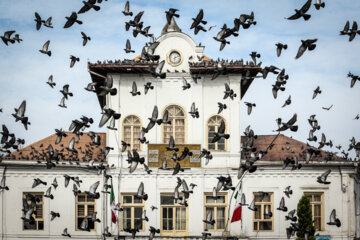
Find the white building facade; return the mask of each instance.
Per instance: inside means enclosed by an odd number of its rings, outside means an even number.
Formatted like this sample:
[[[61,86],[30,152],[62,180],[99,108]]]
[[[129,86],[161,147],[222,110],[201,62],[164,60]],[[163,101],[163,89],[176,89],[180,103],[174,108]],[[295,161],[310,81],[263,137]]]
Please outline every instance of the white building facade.
[[[113,79],[113,87],[117,87],[117,94],[113,96],[99,97],[101,107],[110,108],[121,114],[121,118],[114,123],[117,130],[106,129],[106,146],[114,148],[107,157],[108,168],[106,173],[112,176],[116,202],[120,202],[124,211],[117,213],[118,220],[115,225],[111,221],[110,194],[102,194],[98,200],[74,197],[73,191],[64,187],[63,175],[79,176],[83,181],[81,191],[87,190],[92,183],[100,181],[99,191],[103,190],[104,178],[84,166],[65,165],[48,170],[32,161],[4,160],[2,166],[7,166],[7,183],[11,191],[1,191],[1,239],[64,239],[61,233],[65,227],[75,239],[101,239],[106,225],[113,236],[121,238],[132,238],[124,229],[135,228],[144,209],[150,221],[141,221],[136,238],[148,238],[150,225],[160,230],[158,237],[200,238],[205,229],[212,234],[210,238],[265,239],[286,239],[286,229],[290,224],[285,219],[286,213],[276,210],[287,186],[291,185],[294,192],[290,199],[284,198],[289,210],[295,209],[299,200],[303,194],[309,195],[314,210],[313,217],[319,229],[316,233],[329,237],[324,239],[353,239],[360,237],[359,186],[359,176],[357,163],[338,161],[326,162],[313,162],[296,171],[283,170],[281,158],[272,161],[258,161],[258,171],[244,176],[242,183],[242,191],[245,195],[248,203],[261,191],[268,192],[270,196],[257,203],[260,212],[255,213],[243,206],[242,221],[229,223],[235,204],[232,191],[219,191],[217,200],[211,197],[213,189],[217,184],[219,176],[232,177],[234,187],[238,185],[237,174],[241,157],[241,118],[240,113],[241,99],[253,80],[244,77],[249,70],[252,77],[262,70],[260,66],[252,64],[244,65],[243,61],[225,62],[226,74],[220,74],[216,79],[210,80],[217,70],[214,66],[215,62],[203,56],[204,47],[196,44],[191,37],[181,32],[174,21],[170,26],[165,27],[161,36],[155,40],[160,43],[154,53],[166,62],[162,72],[166,72],[166,79],[155,78],[147,71],[152,63],[134,60],[103,64],[97,63],[88,65],[92,81],[101,83],[110,74]],[[55,176],[59,179],[59,186],[54,193],[54,201],[43,197],[42,214],[43,229],[25,230],[21,219],[22,199],[25,193],[44,193]],[[181,149],[187,145],[195,155],[179,163],[186,169],[176,175],[172,175],[172,170],[159,170],[165,153],[164,148],[170,136],[174,137],[176,145]],[[145,135],[150,144],[140,144],[138,138],[141,128],[146,127],[155,105],[159,109],[159,119],[168,110],[172,125],[157,125]],[[152,171],[149,175],[140,164],[133,173],[129,173],[127,158],[127,152],[121,152],[121,140],[131,143],[130,150],[136,148]],[[181,205],[173,199],[178,177],[196,185],[189,197],[187,207]],[[95,210],[102,221],[94,226],[90,232],[79,231],[77,226],[79,214],[88,215]],[[211,139],[219,126],[222,119],[225,123],[230,138],[211,145]],[[316,178],[328,169],[333,169],[329,177],[330,185],[323,185],[316,182]],[[332,208],[336,210],[337,216],[342,222],[341,227],[327,225]],[[145,201],[134,198],[141,181],[149,198]],[[199,159],[198,155],[203,147],[211,151],[213,158],[207,165],[205,159]],[[30,187],[35,177],[46,180],[49,185],[37,187],[36,191]],[[223,100],[226,82],[237,95],[233,100],[229,98]],[[205,225],[203,221],[210,210],[216,220],[214,226]],[[193,101],[199,111],[199,118],[192,118],[189,113]],[[273,215],[270,219],[263,217],[264,205],[270,205]],[[142,95],[133,96],[129,94],[135,81]],[[59,211],[62,217],[50,221],[50,211]],[[182,90],[183,77],[192,85],[190,89]],[[218,115],[218,102],[225,103],[228,107]],[[144,94],[143,86],[150,81],[154,87]],[[193,74],[200,74],[196,84],[192,79]],[[169,159],[169,167],[174,165]]]

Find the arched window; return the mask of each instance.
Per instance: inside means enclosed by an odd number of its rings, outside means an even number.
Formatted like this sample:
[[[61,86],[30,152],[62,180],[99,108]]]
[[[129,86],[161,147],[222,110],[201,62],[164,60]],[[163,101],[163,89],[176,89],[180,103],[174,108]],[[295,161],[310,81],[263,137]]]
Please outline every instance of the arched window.
[[[141,123],[140,118],[134,115],[131,115],[126,117],[123,121],[123,141],[130,144],[130,149],[134,149],[141,150],[141,145],[139,139],[139,137],[141,129]]]
[[[214,143],[211,143],[212,140],[216,132],[217,132],[222,120],[226,123],[225,119],[222,117],[218,115],[215,115],[210,118],[207,123],[207,130],[208,128],[207,136],[208,150],[219,151],[226,151],[226,140],[223,138],[222,138],[218,141]],[[228,129],[225,129],[225,133],[227,130]]]
[[[168,118],[171,122],[171,124],[163,124],[163,143],[168,143],[171,135],[174,139],[176,144],[184,144],[185,142],[185,135],[186,117],[183,109],[180,107],[176,105],[171,105],[166,108],[164,112],[168,110]]]

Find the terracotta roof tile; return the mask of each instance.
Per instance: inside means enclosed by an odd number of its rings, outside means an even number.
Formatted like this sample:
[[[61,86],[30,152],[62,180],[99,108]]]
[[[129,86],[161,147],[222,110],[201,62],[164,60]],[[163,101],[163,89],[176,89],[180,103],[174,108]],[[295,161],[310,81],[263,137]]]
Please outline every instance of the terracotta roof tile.
[[[259,150],[266,150],[269,145],[273,142],[274,146],[270,149],[267,150],[267,154],[265,154],[261,160],[266,161],[277,161],[284,160],[289,157],[297,156],[299,160],[305,160],[302,156],[302,152],[308,148],[307,144],[287,136],[280,134],[275,140],[276,134],[272,135],[258,135],[254,142],[253,147]],[[320,149],[322,155],[313,160],[323,161],[327,157],[328,153]],[[345,159],[334,155],[332,161],[346,161]],[[247,136],[242,136],[241,140],[243,144],[247,140]]]
[[[102,153],[105,148],[106,144],[106,133],[95,133],[100,136],[100,146],[92,145],[89,144],[93,142],[85,131],[78,142],[75,142],[75,148],[78,152],[78,155],[73,154],[69,154],[69,151],[65,148],[69,146],[70,141],[74,136],[76,141],[78,140],[75,134],[71,132],[66,132],[67,137],[63,137],[61,142],[55,146],[56,134],[53,134],[47,137],[29,145],[17,151],[12,152],[7,159],[12,160],[45,160],[44,157],[43,152],[48,152],[47,147],[51,144],[54,149],[64,154],[64,158],[59,160],[79,159],[82,163],[84,161],[88,161],[92,159],[96,161],[107,161]],[[86,149],[89,152],[86,156]]]

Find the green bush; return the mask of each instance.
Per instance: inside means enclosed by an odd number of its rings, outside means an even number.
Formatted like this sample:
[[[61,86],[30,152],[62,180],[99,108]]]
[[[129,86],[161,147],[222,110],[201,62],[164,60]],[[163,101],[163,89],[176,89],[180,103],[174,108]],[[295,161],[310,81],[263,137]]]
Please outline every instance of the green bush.
[[[297,238],[297,240],[305,240],[304,236],[306,232],[309,232],[309,240],[315,240],[314,233],[315,235],[315,227],[312,220],[312,212],[311,208],[310,201],[304,194],[297,205],[297,210],[298,222],[300,230],[296,232]]]

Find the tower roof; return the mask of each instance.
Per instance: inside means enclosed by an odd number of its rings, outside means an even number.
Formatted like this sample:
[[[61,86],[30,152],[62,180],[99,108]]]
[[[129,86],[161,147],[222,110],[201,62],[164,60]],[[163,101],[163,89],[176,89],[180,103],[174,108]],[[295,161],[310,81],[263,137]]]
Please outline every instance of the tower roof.
[[[174,18],[175,17],[172,17],[169,25],[167,22],[166,25],[163,27],[161,35],[163,35],[169,32],[182,32],[178,25],[177,24]]]

